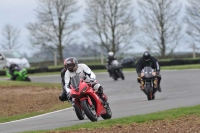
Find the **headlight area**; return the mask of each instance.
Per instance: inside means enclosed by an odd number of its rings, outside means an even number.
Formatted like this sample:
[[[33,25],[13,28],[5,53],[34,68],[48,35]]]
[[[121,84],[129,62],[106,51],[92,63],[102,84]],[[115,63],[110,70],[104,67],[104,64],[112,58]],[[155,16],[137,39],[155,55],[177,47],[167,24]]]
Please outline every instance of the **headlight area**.
[[[86,86],[80,91],[80,94],[86,93],[85,92],[87,88],[87,86]]]

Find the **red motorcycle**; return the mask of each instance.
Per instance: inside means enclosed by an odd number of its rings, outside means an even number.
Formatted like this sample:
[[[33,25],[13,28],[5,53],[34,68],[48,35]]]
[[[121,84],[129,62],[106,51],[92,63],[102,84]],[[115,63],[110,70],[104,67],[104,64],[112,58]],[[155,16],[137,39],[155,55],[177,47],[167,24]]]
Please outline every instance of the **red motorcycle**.
[[[70,86],[71,90],[70,94],[72,98],[72,104],[76,113],[77,117],[81,120],[84,119],[84,113],[92,122],[97,121],[100,116],[104,119],[109,119],[112,117],[112,113],[110,108],[109,105],[104,103],[99,97],[91,86],[91,84],[87,84],[82,77],[81,79],[78,74],[77,75],[71,78],[70,83],[71,83]],[[108,98],[106,96],[104,93],[104,97]]]

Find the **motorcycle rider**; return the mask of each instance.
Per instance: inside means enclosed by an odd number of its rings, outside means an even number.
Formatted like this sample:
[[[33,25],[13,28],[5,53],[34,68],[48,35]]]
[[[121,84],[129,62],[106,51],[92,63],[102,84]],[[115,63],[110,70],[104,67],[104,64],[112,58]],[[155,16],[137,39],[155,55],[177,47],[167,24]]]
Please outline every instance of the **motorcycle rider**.
[[[136,65],[136,71],[138,75],[138,78],[137,79],[140,84],[141,84],[141,77],[144,75],[141,75],[141,72],[144,67],[149,66],[156,70],[156,76],[158,80],[157,85],[157,89],[160,93],[162,91],[160,85],[161,78],[160,71],[160,66],[158,61],[155,57],[151,56],[150,52],[146,51],[143,53],[143,57],[141,57],[138,61]]]
[[[20,68],[17,64],[13,63],[9,66],[9,72],[12,77],[11,76],[11,80],[16,80],[16,79],[18,75],[14,74],[14,72],[20,70]]]
[[[111,63],[112,61],[118,59],[114,57],[114,54],[111,50],[108,54],[107,61],[107,71],[109,72],[110,78],[111,76]]]
[[[65,88],[68,96],[69,98],[70,90],[70,78],[76,75],[77,74],[81,75],[79,76],[81,77],[85,77],[84,79],[88,84],[92,84],[92,87],[96,92],[99,97],[104,103],[104,105],[108,104],[107,101],[107,100],[104,94],[103,93],[103,87],[99,84],[96,82],[96,76],[86,64],[78,64],[78,60],[74,57],[70,57],[68,58],[64,61],[66,65],[65,66],[67,70],[65,73]]]

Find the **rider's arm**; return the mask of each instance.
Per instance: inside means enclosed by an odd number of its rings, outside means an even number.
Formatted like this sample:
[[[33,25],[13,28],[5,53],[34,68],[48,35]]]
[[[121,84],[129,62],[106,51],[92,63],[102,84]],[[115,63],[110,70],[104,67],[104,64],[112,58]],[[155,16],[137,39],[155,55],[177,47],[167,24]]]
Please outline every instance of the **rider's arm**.
[[[141,69],[142,71],[143,67],[142,63],[143,65],[142,61],[143,61],[141,57],[137,62],[136,65],[136,71],[139,77],[141,73]]]
[[[64,67],[61,71],[61,82],[63,89],[65,85],[65,73],[66,71]]]
[[[85,74],[85,76],[87,76],[91,79],[96,79],[96,76],[87,65],[83,64],[82,63],[83,71]]]
[[[160,72],[160,66],[158,60],[155,58],[153,58],[153,63],[156,70],[156,73],[159,74]]]

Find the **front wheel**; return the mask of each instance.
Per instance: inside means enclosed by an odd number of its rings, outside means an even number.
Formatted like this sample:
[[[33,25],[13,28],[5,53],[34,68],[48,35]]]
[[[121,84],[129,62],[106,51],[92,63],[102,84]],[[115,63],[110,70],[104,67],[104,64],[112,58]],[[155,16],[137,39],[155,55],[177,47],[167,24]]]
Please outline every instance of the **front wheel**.
[[[110,119],[112,116],[112,112],[109,106],[110,105],[107,105],[106,110],[106,114],[102,114],[101,117],[104,119]]]
[[[98,117],[96,113],[95,107],[93,104],[92,106],[90,105],[89,104],[87,100],[83,100],[82,102],[81,100],[81,105],[87,117],[93,122],[98,120]]]
[[[85,118],[85,114],[83,110],[79,108],[75,103],[73,106],[76,114],[79,120],[83,120]]]
[[[152,92],[153,94],[151,87],[149,83],[148,82],[145,89],[147,97],[148,100],[152,100],[153,96]]]
[[[118,79],[118,74],[117,76],[116,72],[112,72],[112,76],[115,81],[119,80]]]
[[[119,70],[121,71],[119,71],[121,79],[124,80],[125,79],[124,75],[122,71],[122,69]]]

